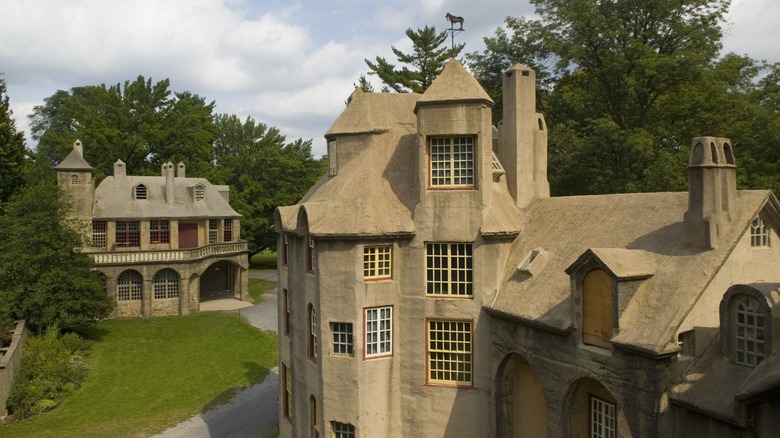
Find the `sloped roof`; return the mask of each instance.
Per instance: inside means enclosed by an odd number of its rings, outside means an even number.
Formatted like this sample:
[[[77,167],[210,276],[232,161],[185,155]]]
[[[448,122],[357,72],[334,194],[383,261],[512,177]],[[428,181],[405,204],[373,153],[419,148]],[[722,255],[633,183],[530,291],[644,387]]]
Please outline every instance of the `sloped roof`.
[[[73,148],[63,161],[56,166],[53,168],[60,171],[91,171],[95,169],[87,163],[83,157],[81,142],[77,140],[74,144]]]
[[[772,195],[767,191],[739,191],[732,221],[724,228],[716,250],[698,251],[683,247],[683,215],[688,205],[688,193],[644,193],[547,198],[534,201],[526,212],[526,225],[518,239],[514,242],[504,275],[505,281],[489,309],[496,313],[542,325],[556,331],[567,331],[573,327],[570,277],[565,271],[589,249],[624,275],[647,274],[652,270],[653,277],[640,287],[620,317],[618,333],[612,342],[648,352],[661,354],[676,351],[674,333],[684,316],[724,261],[759,210]],[[548,262],[540,272],[530,277],[519,274],[516,268],[531,250],[539,247],[547,252]],[[619,258],[629,255],[640,260],[638,268],[631,268]]]
[[[442,72],[431,84],[419,100],[417,105],[432,102],[461,101],[478,100],[493,105],[493,101],[475,78],[457,61],[453,59],[448,62]]]
[[[215,186],[204,178],[174,178],[174,204],[168,205],[165,194],[166,178],[162,176],[110,176],[104,179],[96,189],[93,217],[98,219],[121,218],[206,218],[211,217],[234,218],[241,217],[228,203],[222,193],[230,189],[226,186]],[[194,201],[193,196],[193,188],[200,183],[205,187],[205,195],[203,201]],[[139,184],[144,184],[147,189],[147,199],[134,199],[134,188]]]

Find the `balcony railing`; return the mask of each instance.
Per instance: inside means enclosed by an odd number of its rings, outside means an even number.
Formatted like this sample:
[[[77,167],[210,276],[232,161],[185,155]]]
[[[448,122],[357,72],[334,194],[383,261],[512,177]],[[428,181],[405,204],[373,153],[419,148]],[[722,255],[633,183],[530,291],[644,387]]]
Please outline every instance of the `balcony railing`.
[[[89,248],[84,248],[83,252],[93,258],[95,265],[109,265],[143,263],[172,262],[194,261],[205,258],[215,256],[233,255],[248,252],[247,241],[234,242],[219,243],[193,248],[170,250],[117,251],[109,252],[104,251],[96,252]]]

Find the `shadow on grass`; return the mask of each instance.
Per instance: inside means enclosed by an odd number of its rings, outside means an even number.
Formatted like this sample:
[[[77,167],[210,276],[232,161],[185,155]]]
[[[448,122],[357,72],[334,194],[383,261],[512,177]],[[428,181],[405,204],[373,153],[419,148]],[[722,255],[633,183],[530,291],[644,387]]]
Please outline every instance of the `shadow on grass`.
[[[73,328],[72,331],[75,332],[85,339],[96,342],[102,341],[104,337],[109,333],[109,330],[99,327],[95,324],[90,324],[92,325],[87,325]]]

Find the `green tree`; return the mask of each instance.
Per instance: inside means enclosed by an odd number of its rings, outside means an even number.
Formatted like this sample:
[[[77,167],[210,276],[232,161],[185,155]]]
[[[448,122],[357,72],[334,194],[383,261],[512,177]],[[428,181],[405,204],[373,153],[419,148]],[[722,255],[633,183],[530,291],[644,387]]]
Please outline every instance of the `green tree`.
[[[249,117],[243,122],[235,115],[222,114],[215,117],[217,132],[214,144],[216,169],[212,179],[231,186],[231,204],[242,215],[241,228],[242,238],[248,240],[250,251],[255,253],[267,248],[275,248],[277,235],[273,229],[276,206],[295,204],[323,173],[322,164],[312,156],[310,140],[304,141],[299,139],[289,143],[276,127],[269,127]]]
[[[170,82],[166,79],[156,83],[140,75],[134,82],[125,81],[124,84],[75,87],[68,92],[60,90],[44,101],[44,105],[34,107],[31,126],[32,135],[38,142],[38,154],[52,165],[59,163],[70,151],[73,141],[80,139],[85,145],[85,158],[95,169],[95,176],[99,180],[112,172],[114,162],[119,159],[125,162],[130,174],[157,174],[165,161],[184,162],[196,173],[206,170],[213,156],[212,143],[215,133],[212,116],[214,104],[188,92],[173,93],[169,90]]]
[[[92,260],[86,255],[73,251],[82,245],[81,237],[68,223],[66,218],[67,206],[56,186],[51,169],[45,169],[27,178],[27,184],[12,195],[6,206],[5,214],[0,217],[0,242],[4,243],[0,257],[0,312],[15,318],[24,318],[33,330],[40,332],[51,326],[63,328],[72,327],[106,317],[114,304],[106,296],[102,274],[92,270]]]
[[[670,129],[672,109],[683,108],[681,101],[703,90],[696,84],[712,69],[720,48],[721,32],[720,25],[729,6],[728,0],[677,0],[653,2],[638,2],[630,0],[597,1],[533,0],[539,20],[507,19],[507,31],[499,30],[494,38],[486,38],[487,52],[469,56],[480,79],[490,94],[500,91],[499,72],[486,69],[503,68],[515,62],[523,62],[536,69],[548,94],[538,103],[548,119],[550,146],[550,177],[553,194],[598,193],[678,189],[685,180],[684,157],[691,139]],[[685,119],[700,119],[697,115],[702,109],[688,108],[694,112]],[[700,132],[694,135],[718,134],[712,131]],[[475,66],[484,61],[486,66]]]
[[[452,48],[448,48],[445,43],[448,37],[446,30],[438,33],[434,26],[426,26],[421,29],[414,30],[410,28],[406,30],[406,34],[413,44],[413,53],[407,54],[395,47],[391,48],[399,63],[404,64],[400,69],[382,57],[377,56],[374,63],[366,58],[365,62],[371,70],[370,74],[377,75],[387,87],[382,91],[409,92],[423,93],[433,81],[441,72],[449,59],[457,57],[466,44],[459,44]]]
[[[2,212],[2,206],[8,199],[15,189],[22,184],[25,164],[25,154],[26,152],[24,134],[16,130],[8,97],[5,80],[0,79],[0,212]]]

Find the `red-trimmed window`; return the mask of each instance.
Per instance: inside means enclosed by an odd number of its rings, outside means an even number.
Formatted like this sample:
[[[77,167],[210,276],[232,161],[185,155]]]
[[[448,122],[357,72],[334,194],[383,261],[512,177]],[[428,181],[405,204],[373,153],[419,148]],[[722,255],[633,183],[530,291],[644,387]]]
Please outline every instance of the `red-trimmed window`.
[[[150,243],[170,243],[170,224],[169,220],[150,220]]]
[[[446,320],[430,319],[428,323],[427,335],[428,369],[427,383],[432,384],[463,386],[471,386],[473,381],[473,348],[472,341],[473,337],[471,321],[456,320]]]
[[[139,221],[116,221],[115,241],[117,247],[140,247],[140,232]]]
[[[364,309],[364,333],[365,341],[364,356],[367,358],[372,358],[392,355],[392,306],[369,308]]]

